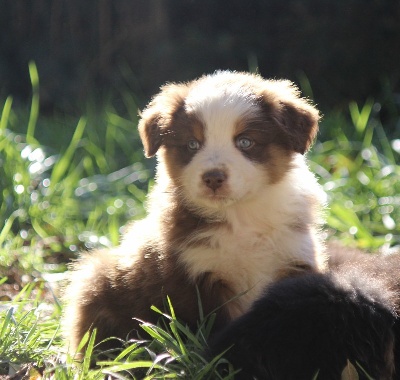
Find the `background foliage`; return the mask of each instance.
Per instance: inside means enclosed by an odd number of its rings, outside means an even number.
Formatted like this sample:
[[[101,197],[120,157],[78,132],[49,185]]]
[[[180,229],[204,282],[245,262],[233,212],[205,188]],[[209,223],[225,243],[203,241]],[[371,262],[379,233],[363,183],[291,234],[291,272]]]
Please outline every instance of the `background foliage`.
[[[338,105],[346,107],[350,100],[363,101],[372,94],[378,94],[384,85],[399,91],[400,63],[400,3],[396,0],[250,0],[246,1],[238,0],[85,0],[1,0],[0,5],[0,81],[4,98],[10,94],[26,101],[30,93],[30,83],[26,70],[29,60],[36,61],[41,77],[41,108],[47,111],[54,108],[75,107],[91,96],[103,101],[112,93],[126,88],[143,102],[164,82],[174,80],[186,80],[217,69],[245,70],[258,68],[264,77],[284,77],[300,82],[305,74],[312,85],[315,100],[325,109]]]
[[[308,155],[311,169],[318,177],[328,195],[327,223],[325,227],[327,238],[371,250],[396,251],[400,243],[400,99],[399,91],[400,62],[400,3],[395,0],[302,0],[250,0],[245,2],[238,0],[99,0],[2,0],[0,4],[0,376],[18,372],[15,378],[100,379],[111,372],[118,378],[191,378],[230,379],[235,372],[219,357],[210,362],[202,357],[212,319],[202,316],[200,330],[195,335],[175,318],[172,307],[162,326],[144,326],[153,338],[150,342],[125,342],[124,349],[101,363],[101,368],[91,369],[89,364],[97,359],[92,337],[86,337],[90,349],[81,364],[66,356],[59,328],[59,320],[62,309],[59,296],[67,265],[81,250],[116,245],[126,222],[144,215],[145,197],[153,177],[154,161],[144,159],[136,128],[139,111],[162,83],[172,80],[187,80],[215,69],[258,70],[266,77],[286,77],[296,81],[306,96],[314,99],[324,114],[316,144]],[[222,363],[228,369],[224,376],[217,370]]]

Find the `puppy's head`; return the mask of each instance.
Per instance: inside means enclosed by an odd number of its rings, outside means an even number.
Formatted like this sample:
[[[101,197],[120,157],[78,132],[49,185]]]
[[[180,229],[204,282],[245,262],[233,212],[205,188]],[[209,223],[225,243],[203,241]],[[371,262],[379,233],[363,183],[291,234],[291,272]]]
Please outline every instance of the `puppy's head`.
[[[253,197],[268,186],[280,182],[290,168],[293,157],[297,154],[304,154],[309,148],[318,130],[319,113],[308,101],[300,97],[298,89],[289,81],[277,81],[265,80],[258,75],[230,72],[218,72],[184,84],[169,84],[163,87],[143,112],[139,126],[139,130],[147,157],[153,156],[158,152],[159,164],[158,170],[164,170],[185,199],[190,205],[201,208],[217,208]]]

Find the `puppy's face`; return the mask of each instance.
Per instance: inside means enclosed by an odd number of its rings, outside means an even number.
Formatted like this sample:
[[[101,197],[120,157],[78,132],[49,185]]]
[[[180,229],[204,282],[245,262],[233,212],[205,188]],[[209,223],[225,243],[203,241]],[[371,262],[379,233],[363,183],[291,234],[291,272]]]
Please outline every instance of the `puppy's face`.
[[[291,161],[295,153],[303,153],[307,150],[317,131],[318,113],[307,101],[298,97],[297,89],[288,81],[267,81],[258,76],[241,73],[219,72],[187,84],[174,84],[164,87],[160,94],[156,96],[143,113],[139,128],[147,157],[158,152],[160,164],[159,170],[165,170],[179,192],[189,206],[204,209],[219,209],[230,204],[250,199],[269,186],[280,181],[290,168]]]

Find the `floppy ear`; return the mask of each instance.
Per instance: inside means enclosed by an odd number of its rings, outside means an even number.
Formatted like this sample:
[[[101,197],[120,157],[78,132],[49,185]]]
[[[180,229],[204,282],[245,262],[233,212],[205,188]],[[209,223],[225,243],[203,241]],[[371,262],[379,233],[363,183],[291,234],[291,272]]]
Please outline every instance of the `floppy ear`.
[[[294,151],[303,154],[307,152],[315,138],[318,131],[318,123],[320,118],[319,111],[306,99],[301,97],[299,89],[291,82],[286,80],[279,80],[277,81],[266,81],[263,93],[264,101],[272,115],[273,118],[282,132],[285,143]]]
[[[316,136],[318,131],[318,122],[320,117],[318,110],[311,105],[304,99],[299,98],[293,102],[284,103],[283,101],[280,111],[280,125],[285,134],[288,136],[288,140],[293,150],[299,153],[304,154],[308,151]]]
[[[141,119],[139,123],[139,134],[141,138],[144,149],[145,156],[148,158],[154,156],[158,150],[162,143],[162,139],[160,127],[159,125],[161,117],[157,114],[152,115],[148,115],[149,112],[144,112]]]
[[[139,132],[144,147],[145,157],[151,157],[155,155],[163,142],[163,135],[173,122],[174,115],[184,104],[184,99],[186,95],[188,87],[186,84],[167,84],[161,88],[160,93],[156,95],[141,114],[141,119],[138,126]]]

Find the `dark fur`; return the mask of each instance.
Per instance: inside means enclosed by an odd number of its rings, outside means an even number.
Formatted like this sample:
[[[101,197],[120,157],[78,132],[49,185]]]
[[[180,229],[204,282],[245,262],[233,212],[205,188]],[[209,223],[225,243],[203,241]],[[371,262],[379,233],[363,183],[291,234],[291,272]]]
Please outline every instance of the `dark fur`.
[[[231,347],[224,356],[237,368],[243,370],[234,378],[238,380],[250,379],[269,380],[311,380],[318,371],[318,379],[329,380],[339,380],[349,360],[358,371],[360,379],[367,379],[356,363],[360,364],[373,379],[400,379],[400,349],[394,340],[400,342],[399,327],[396,311],[398,304],[400,257],[396,255],[385,257],[354,254],[350,252],[349,257],[344,254],[333,259],[334,268],[329,274],[308,274],[279,281],[269,287],[263,298],[255,303],[250,312],[235,321],[210,342],[210,355],[214,356]],[[343,258],[347,259],[345,263],[339,263]]]
[[[151,252],[151,247],[143,252],[143,261],[139,261],[134,268],[118,268],[118,263],[109,252],[97,252],[95,261],[93,256],[87,256],[81,263],[82,270],[87,259],[96,276],[88,276],[92,283],[88,284],[84,272],[75,272],[73,280],[80,291],[78,300],[67,309],[69,320],[64,320],[64,326],[69,322],[73,323],[69,330],[68,340],[75,350],[84,334],[93,327],[97,328],[97,343],[112,336],[124,339],[144,337],[144,332],[139,326],[139,322],[134,318],[156,324],[160,315],[149,308],[154,305],[163,310],[166,302],[166,296],[170,297],[175,311],[181,320],[185,321],[194,331],[197,327],[196,322],[199,318],[198,301],[198,291],[203,303],[202,308],[206,314],[218,308],[225,300],[234,297],[226,286],[207,273],[193,281],[189,280],[185,270],[171,254],[162,260],[158,258],[157,252]],[[217,329],[225,325],[229,319],[221,309],[217,316],[215,327]],[[115,340],[110,340],[102,344],[102,349],[111,348],[119,346],[119,342]],[[142,265],[145,260],[147,265]],[[80,290],[85,286],[85,291]]]

